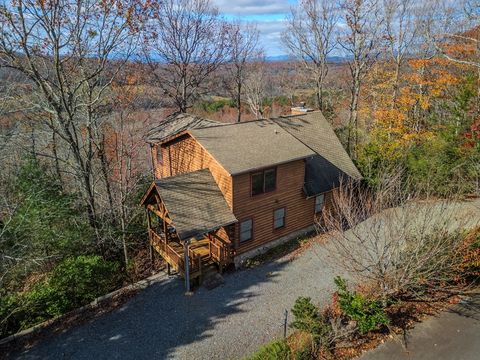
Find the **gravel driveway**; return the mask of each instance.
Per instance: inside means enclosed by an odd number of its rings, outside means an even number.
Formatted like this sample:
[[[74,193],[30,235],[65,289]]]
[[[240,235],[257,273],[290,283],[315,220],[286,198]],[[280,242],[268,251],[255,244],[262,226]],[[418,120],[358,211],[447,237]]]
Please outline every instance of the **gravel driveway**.
[[[282,336],[285,309],[290,309],[298,296],[309,296],[320,306],[329,302],[334,289],[333,278],[341,272],[327,257],[324,245],[316,242],[301,255],[292,259],[288,256],[268,264],[252,269],[240,270],[225,276],[225,284],[212,290],[198,289],[191,298],[184,295],[183,282],[177,277],[168,278],[146,289],[120,308],[104,316],[45,340],[32,349],[16,355],[17,358],[32,359],[193,359],[234,359],[241,358],[255,351],[262,344],[276,337]],[[459,219],[480,219],[480,200],[459,205],[455,212]]]
[[[283,336],[284,309],[290,309],[298,296],[311,296],[319,304],[328,303],[333,290],[333,277],[338,273],[326,265],[321,245],[315,244],[301,255],[290,261],[287,257],[253,269],[241,270],[225,275],[225,284],[212,290],[201,288],[189,297],[185,296],[183,282],[177,277],[168,278],[144,290],[118,310],[44,341],[32,349],[16,356],[26,359],[197,359],[237,359],[254,352],[259,346],[275,337]]]

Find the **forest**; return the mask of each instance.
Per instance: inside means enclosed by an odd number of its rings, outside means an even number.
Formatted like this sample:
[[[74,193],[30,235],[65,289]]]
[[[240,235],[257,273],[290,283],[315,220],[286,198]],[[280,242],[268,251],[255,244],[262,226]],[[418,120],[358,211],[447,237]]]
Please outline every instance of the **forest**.
[[[150,275],[163,265],[149,260],[144,211],[137,203],[153,177],[145,138],[149,129],[173,112],[188,112],[223,122],[247,121],[286,114],[301,102],[324,113],[364,177],[364,182],[374,190],[385,177],[401,174],[400,180],[405,190],[425,198],[480,196],[480,2],[476,0],[431,0],[419,2],[412,0],[299,0],[285,20],[281,41],[290,60],[273,62],[267,59],[256,24],[224,17],[210,0],[1,0],[0,11],[0,338],[87,304],[99,296]]]

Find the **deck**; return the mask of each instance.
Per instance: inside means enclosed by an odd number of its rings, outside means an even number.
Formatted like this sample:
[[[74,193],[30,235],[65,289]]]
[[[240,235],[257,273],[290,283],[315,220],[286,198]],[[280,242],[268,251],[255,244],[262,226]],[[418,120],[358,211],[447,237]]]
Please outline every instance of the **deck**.
[[[159,235],[154,231],[150,229],[149,233],[151,245],[173,269],[184,277],[186,276],[186,271],[184,251],[184,247],[180,242],[171,240],[167,242],[164,236]],[[210,239],[205,238],[200,240],[194,239],[190,240],[190,245],[188,249],[189,254],[189,275],[190,279],[199,279],[201,283],[201,278],[207,269],[213,266],[215,262],[212,256],[212,247]]]

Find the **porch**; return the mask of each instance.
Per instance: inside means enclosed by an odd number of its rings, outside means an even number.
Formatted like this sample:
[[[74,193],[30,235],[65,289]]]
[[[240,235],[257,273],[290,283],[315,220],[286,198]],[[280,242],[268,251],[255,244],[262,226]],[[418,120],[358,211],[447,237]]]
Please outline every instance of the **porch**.
[[[190,239],[187,243],[176,240],[167,241],[167,237],[162,233],[158,233],[151,228],[149,231],[149,240],[152,247],[167,263],[167,267],[169,274],[171,268],[184,277],[188,275],[190,280],[198,279],[200,284],[204,275],[211,270],[218,271],[222,274],[224,268],[232,261],[229,255],[229,244],[223,244],[211,234],[199,239],[195,238]]]
[[[232,225],[237,221],[222,195],[209,170],[205,170],[159,179],[152,183],[143,198],[141,204],[145,206],[147,215],[149,242],[151,246],[167,263],[168,272],[172,268],[186,279],[187,292],[190,290],[190,281],[196,279],[201,283],[205,274],[212,270],[222,272],[225,267],[233,261],[233,246],[232,241],[234,234]]]

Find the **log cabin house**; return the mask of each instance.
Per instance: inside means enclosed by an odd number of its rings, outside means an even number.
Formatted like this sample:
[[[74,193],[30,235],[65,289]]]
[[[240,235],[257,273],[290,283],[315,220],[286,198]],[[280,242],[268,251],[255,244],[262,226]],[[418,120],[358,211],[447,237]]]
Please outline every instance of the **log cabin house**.
[[[310,231],[314,228],[315,220],[324,207],[330,204],[333,192],[339,185],[342,178],[360,179],[361,175],[347,154],[333,130],[319,111],[264,120],[227,124],[204,119],[188,114],[172,115],[150,131],[147,140],[150,145],[154,176],[154,180],[140,202],[146,207],[150,245],[167,261],[169,272],[171,267],[188,279],[201,279],[207,268],[214,266],[221,272],[226,266],[233,263],[237,265],[243,260],[280,243]]]

